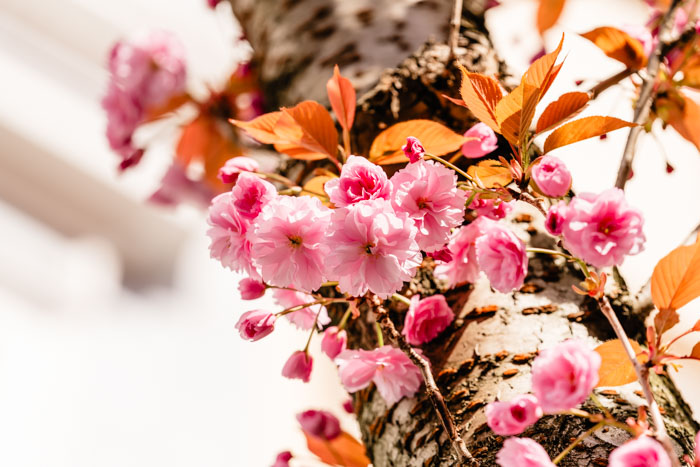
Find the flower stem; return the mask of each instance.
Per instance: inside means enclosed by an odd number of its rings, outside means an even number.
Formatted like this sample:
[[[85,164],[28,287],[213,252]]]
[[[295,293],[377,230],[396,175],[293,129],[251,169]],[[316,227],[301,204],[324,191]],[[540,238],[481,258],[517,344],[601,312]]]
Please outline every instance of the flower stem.
[[[338,326],[338,330],[343,330],[346,325],[349,318],[352,313],[352,309],[350,306],[346,311],[342,317],[340,322]]]
[[[426,153],[425,156],[428,159],[433,159],[448,167],[452,169],[456,172],[472,182],[475,183],[472,177],[468,174],[453,164],[442,158],[438,156]]]
[[[411,300],[406,297],[405,296],[398,293],[394,293],[391,298],[395,300],[399,301],[409,306],[411,305]]]
[[[582,434],[578,437],[563,451],[552,461],[556,465],[577,446],[577,445],[594,432],[600,428],[605,425],[605,422],[601,421]]]
[[[318,323],[318,319],[322,310],[321,308],[320,308],[315,317],[313,327],[312,325],[311,329],[306,345],[304,349],[304,352],[308,354],[308,349],[313,336],[317,330]]]
[[[378,347],[383,347],[384,345],[383,333],[381,327],[379,323],[375,321],[375,329],[378,343]]]
[[[530,253],[535,253],[548,254],[554,256],[561,256],[566,258],[569,260],[574,261],[577,259],[566,253],[554,250],[539,248],[527,248],[526,251]]]

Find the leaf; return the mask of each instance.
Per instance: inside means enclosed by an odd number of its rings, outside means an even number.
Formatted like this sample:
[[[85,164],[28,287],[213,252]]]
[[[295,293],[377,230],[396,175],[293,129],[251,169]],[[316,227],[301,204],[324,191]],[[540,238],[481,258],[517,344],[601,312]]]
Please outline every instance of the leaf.
[[[547,153],[554,149],[590,138],[598,136],[622,128],[635,126],[635,124],[612,117],[595,116],[591,116],[572,121],[565,124],[553,131],[547,138],[544,145],[544,153]]]
[[[335,64],[333,77],[327,83],[326,87],[330,103],[338,121],[342,128],[349,131],[353,125],[356,108],[356,92],[351,82],[340,74],[338,66]]]
[[[540,89],[539,100],[544,96],[561,68],[562,64],[554,66],[563,45],[564,37],[563,33],[559,43],[555,50],[541,57],[532,63],[524,75],[523,79],[530,84]]]
[[[566,0],[539,0],[537,15],[537,28],[540,34],[541,35],[555,24],[561,15]]]
[[[247,122],[231,119],[228,121],[235,126],[243,130],[251,137],[261,143],[266,144],[275,144],[285,141],[275,133],[274,129],[278,121],[282,114],[280,111],[276,111],[262,115]]]
[[[499,161],[491,160],[484,160],[475,165],[473,165],[468,168],[467,173],[474,178],[478,178],[486,188],[493,188],[499,186],[505,186],[512,181],[511,173],[509,168],[502,165]]]
[[[700,234],[694,245],[678,247],[660,260],[654,269],[651,280],[652,301],[659,310],[670,309],[676,310],[700,295]]]
[[[146,122],[151,122],[163,117],[179,108],[183,105],[191,101],[191,96],[185,92],[171,97],[164,103],[155,107],[147,109],[146,116]]]
[[[499,128],[499,132],[512,144],[519,148],[521,133],[521,126],[522,104],[524,91],[522,82],[518,87],[500,100],[496,106],[495,111],[496,118]]]
[[[274,133],[284,139],[289,143],[299,146],[313,152],[333,157],[337,155],[338,134],[329,112],[320,104],[314,101],[304,101],[291,108],[282,108],[282,113],[274,128]]]
[[[657,335],[661,336],[667,331],[677,324],[679,323],[679,316],[677,312],[673,309],[669,308],[661,308],[654,318],[654,327]]]
[[[401,148],[405,144],[408,136],[417,137],[428,153],[439,156],[458,150],[466,141],[471,140],[437,122],[429,120],[418,119],[398,123],[381,132],[374,140],[370,149],[369,156],[370,161],[383,165],[399,163],[408,161]]]
[[[366,451],[364,445],[347,433],[343,432],[333,440],[328,441],[310,435],[304,431],[308,449],[325,463],[329,465],[340,465],[344,467],[366,467],[371,464],[365,453]]]
[[[467,107],[474,115],[478,119],[487,125],[495,131],[500,133],[500,129],[497,123],[495,112],[496,105],[502,99],[503,95],[502,91],[498,82],[491,78],[481,74],[468,72],[465,68],[460,65],[460,69],[462,74],[462,81],[460,89],[461,96]]]
[[[689,356],[698,359],[700,359],[700,342],[698,342],[693,348]]]
[[[591,41],[604,52],[607,56],[616,60],[624,64],[632,70],[638,70],[644,67],[647,62],[647,58],[644,52],[643,46],[639,40],[633,38],[623,31],[612,27],[600,27],[581,35],[585,38]]]
[[[570,92],[562,95],[558,99],[547,106],[541,115],[537,123],[536,129],[536,133],[541,133],[559,124],[565,120],[570,118],[582,110],[589,101],[589,97],[587,93],[583,92]]]
[[[325,183],[330,180],[338,177],[334,175],[320,175],[312,178],[303,185],[302,190],[302,195],[306,195],[318,198],[323,202],[327,204],[329,200],[324,188]]]
[[[620,340],[616,339],[605,342],[599,346],[594,350],[602,357],[599,373],[599,380],[596,387],[609,386],[619,386],[636,381],[636,374],[633,366],[628,357]],[[638,343],[631,341],[631,344],[637,356],[637,360],[641,363],[645,363],[647,359],[645,355],[638,355],[643,351]]]
[[[673,105],[670,100],[665,100],[671,104],[668,108],[668,114],[667,121],[683,138],[694,144],[700,152],[700,106],[691,98],[681,92],[677,94],[682,100],[681,106]],[[657,106],[661,106],[661,102],[658,102]]]

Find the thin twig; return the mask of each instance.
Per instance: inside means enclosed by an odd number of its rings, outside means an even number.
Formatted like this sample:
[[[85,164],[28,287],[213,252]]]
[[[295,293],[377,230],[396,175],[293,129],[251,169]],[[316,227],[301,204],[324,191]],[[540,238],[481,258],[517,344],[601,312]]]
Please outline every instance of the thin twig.
[[[518,192],[514,190],[509,190],[515,199],[528,203],[536,208],[546,217],[547,212],[542,205],[542,200],[533,196],[526,192]]]
[[[375,296],[374,304],[377,315],[377,320],[380,324],[383,330],[395,341],[400,348],[420,370],[426,387],[426,391],[432,403],[436,413],[449,437],[458,456],[464,465],[476,467],[480,465],[478,461],[474,459],[460,435],[457,429],[452,416],[438,387],[433,377],[428,361],[413,348],[396,329],[385,307],[382,305],[380,300]]]
[[[450,25],[450,35],[448,40],[449,50],[449,55],[448,62],[451,62],[455,57],[455,51],[458,45],[459,33],[461,25],[462,12],[463,8],[463,0],[454,0],[454,7]]]
[[[617,188],[624,189],[630,173],[635,154],[635,149],[637,140],[649,115],[655,92],[656,81],[662,59],[661,53],[664,46],[664,39],[672,28],[675,10],[682,0],[673,0],[668,10],[663,17],[659,26],[658,41],[649,59],[638,100],[635,107],[633,121],[636,125],[631,128],[626,142],[615,185]]]
[[[602,81],[590,89],[588,92],[590,100],[593,100],[599,96],[602,92],[606,90],[612,86],[617,84],[638,71],[627,67],[626,69]]]
[[[605,421],[601,421],[582,434],[577,438],[563,451],[552,461],[553,464],[557,464],[573,450],[577,445],[594,432],[605,425]]]
[[[598,299],[598,304],[602,312],[611,324],[616,335],[621,342],[626,353],[634,368],[638,381],[640,384],[655,426],[656,434],[657,439],[661,442],[668,454],[674,467],[680,467],[680,465],[667,432],[659,407],[654,397],[649,381],[649,369],[638,361],[635,350],[633,348],[627,335],[611,305],[607,297],[604,296]]]

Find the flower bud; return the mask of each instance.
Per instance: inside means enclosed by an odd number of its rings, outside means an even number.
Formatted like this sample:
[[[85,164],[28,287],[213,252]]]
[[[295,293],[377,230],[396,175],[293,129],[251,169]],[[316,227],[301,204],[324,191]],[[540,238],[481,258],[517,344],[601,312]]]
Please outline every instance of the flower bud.
[[[300,379],[305,383],[309,381],[313,365],[313,358],[304,351],[296,351],[289,357],[282,370],[282,376],[292,379]]]
[[[242,300],[253,300],[261,297],[264,295],[266,288],[265,284],[255,279],[249,278],[245,278],[240,281],[238,287]]]
[[[536,398],[531,395],[520,395],[510,401],[504,402],[492,402],[486,408],[487,422],[489,426],[496,434],[504,436],[516,435],[521,433],[529,426],[535,423],[543,414]]]
[[[308,434],[326,440],[331,440],[337,438],[341,432],[339,421],[334,415],[329,412],[321,410],[308,410],[298,414],[296,417],[302,428]]]
[[[274,329],[274,324],[276,320],[276,316],[273,314],[263,310],[253,310],[242,314],[236,326],[242,338],[251,341],[256,341],[270,334]]]
[[[532,167],[531,173],[532,179],[543,194],[549,197],[561,197],[567,194],[571,186],[572,180],[571,174],[564,163],[559,159],[553,156],[546,155],[538,159]]]
[[[496,150],[498,146],[498,139],[494,131],[484,123],[477,123],[468,130],[463,136],[473,139],[464,143],[462,147],[462,152],[465,157],[470,158],[480,158]]]
[[[251,158],[243,156],[239,156],[228,160],[219,170],[218,177],[223,183],[236,183],[238,177],[241,172],[255,172],[259,169],[259,165],[257,161]]]
[[[402,150],[411,163],[414,163],[421,159],[423,159],[425,155],[425,150],[420,141],[416,138],[412,136],[408,136],[406,144],[402,148]]]
[[[344,330],[339,330],[337,326],[333,326],[328,328],[324,331],[321,346],[322,351],[328,355],[332,360],[339,354],[347,348],[347,332]]]

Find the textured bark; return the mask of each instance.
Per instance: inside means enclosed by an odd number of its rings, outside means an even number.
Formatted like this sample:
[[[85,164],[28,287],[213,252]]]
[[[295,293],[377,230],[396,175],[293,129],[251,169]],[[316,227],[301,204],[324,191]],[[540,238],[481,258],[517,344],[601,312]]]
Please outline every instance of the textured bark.
[[[485,426],[484,406],[495,399],[507,399],[530,390],[530,365],[538,350],[571,337],[588,340],[592,345],[615,336],[593,301],[572,293],[571,286],[582,278],[560,260],[538,256],[531,260],[525,288],[512,294],[493,293],[486,280],[445,294],[458,317],[449,329],[423,349],[431,360],[434,375],[472,453],[485,465],[495,465],[495,456],[503,440]],[[344,18],[348,11],[367,10],[368,2],[321,0],[298,1],[232,0],[235,11],[253,45],[272,102],[290,104],[303,99],[324,100],[325,82],[334,63],[343,64],[344,54],[309,37],[319,26],[307,20],[324,8],[331,11],[320,16],[349,43],[363,43],[365,48],[383,40],[378,28],[343,30]],[[356,152],[365,155],[375,135],[395,122],[413,118],[428,118],[442,122],[459,132],[475,123],[467,111],[448,102],[441,94],[455,96],[460,84],[455,64],[446,64],[450,50],[443,44],[430,41],[404,60],[400,53],[383,55],[382,62],[352,58],[344,68],[352,67],[360,89],[371,79],[377,82],[361,99],[353,135]],[[425,394],[402,401],[390,408],[372,387],[355,395],[357,413],[366,446],[375,466],[455,465],[459,464]],[[456,58],[470,70],[500,77],[505,86],[509,85],[506,69],[496,56],[480,15],[480,2],[467,2]],[[670,379],[656,377],[653,383],[666,417],[667,424],[679,455],[692,451],[692,437],[698,427]],[[553,457],[592,425],[587,421],[567,416],[547,416],[525,433],[542,443]],[[604,465],[609,452],[628,438],[621,430],[606,428],[597,431],[559,464],[565,466]],[[512,220],[517,231],[530,246],[552,247],[552,238],[543,233],[541,216],[525,206]],[[631,385],[600,395],[601,399],[620,420],[635,415],[644,401]],[[629,334],[640,339],[647,310],[622,291],[617,291],[613,301]],[[451,1],[407,1],[390,2],[404,5],[430,4],[445,17],[443,24],[430,19],[422,34],[416,33],[406,42],[425,41],[435,30],[444,32],[437,39],[445,38]],[[351,325],[351,346],[368,348],[375,345],[372,313],[365,313]],[[428,268],[407,287],[406,293],[430,294],[438,291]],[[374,1],[373,18],[382,17],[381,8],[389,8],[383,1]],[[391,313],[399,326],[405,306],[395,305]],[[392,17],[393,22],[420,18],[420,10],[413,10],[406,18]],[[290,27],[285,30],[284,13],[295,12]],[[289,51],[305,51],[310,58],[304,58]],[[396,66],[379,76],[376,69]],[[272,51],[284,45],[287,55]],[[329,44],[336,44],[333,32],[328,36]]]

